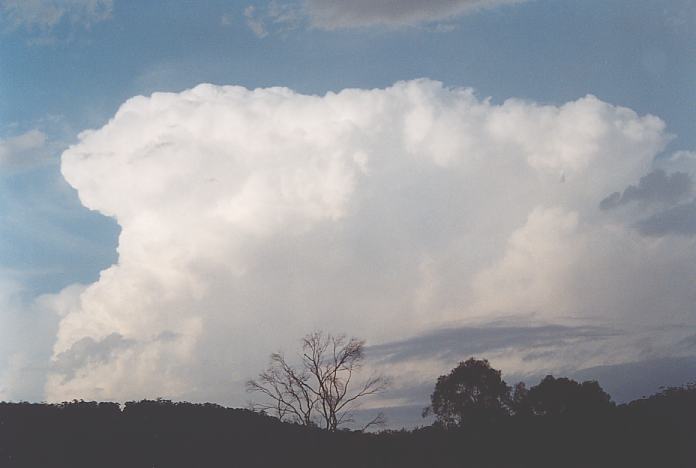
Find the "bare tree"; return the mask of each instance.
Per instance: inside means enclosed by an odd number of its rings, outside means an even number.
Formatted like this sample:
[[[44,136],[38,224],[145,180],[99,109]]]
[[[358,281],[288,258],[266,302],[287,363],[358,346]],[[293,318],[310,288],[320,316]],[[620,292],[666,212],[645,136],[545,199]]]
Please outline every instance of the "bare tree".
[[[362,381],[358,380],[355,374],[360,368],[364,359],[364,340],[353,338],[348,339],[345,335],[332,335],[316,331],[302,338],[302,349],[299,368],[295,368],[287,361],[282,353],[275,353],[271,355],[269,367],[255,379],[247,382],[247,391],[260,393],[265,396],[265,402],[252,404],[253,409],[270,412],[282,420],[290,421],[308,426],[317,425],[333,432],[342,425],[353,421],[353,412],[363,398],[380,392],[386,389],[388,382],[384,376],[373,375]],[[362,428],[384,423],[384,418],[382,413]]]

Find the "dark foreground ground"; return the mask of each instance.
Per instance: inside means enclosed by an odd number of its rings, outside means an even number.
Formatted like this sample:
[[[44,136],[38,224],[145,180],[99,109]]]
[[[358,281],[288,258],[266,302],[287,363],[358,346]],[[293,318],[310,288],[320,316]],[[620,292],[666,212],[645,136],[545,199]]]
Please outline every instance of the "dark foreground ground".
[[[696,467],[696,390],[676,389],[614,408],[602,414],[581,414],[557,416],[512,416],[494,423],[480,424],[464,429],[446,430],[430,427],[416,430],[367,434],[346,431],[331,433],[278,422],[274,419],[248,411],[205,404],[174,403],[166,400],[130,402],[122,409],[114,403],[77,402],[56,405],[19,403],[0,403],[0,467],[130,468],[297,467],[492,467],[501,468],[552,467],[557,468],[646,467],[657,468]]]

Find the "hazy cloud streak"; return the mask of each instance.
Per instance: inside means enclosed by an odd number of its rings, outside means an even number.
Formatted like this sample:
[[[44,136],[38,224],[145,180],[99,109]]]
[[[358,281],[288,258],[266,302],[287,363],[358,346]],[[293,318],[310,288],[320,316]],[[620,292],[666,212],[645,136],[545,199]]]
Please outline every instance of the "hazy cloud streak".
[[[13,29],[22,27],[31,30],[35,29],[47,31],[53,28],[62,22],[67,22],[88,28],[95,23],[108,19],[111,15],[113,8],[113,0],[0,0],[0,17],[7,28]]]
[[[374,26],[380,25],[393,27],[410,26],[426,23],[451,19],[464,14],[487,8],[491,8],[506,4],[521,3],[526,0],[406,0],[399,1],[387,0],[356,0],[352,1],[332,0],[306,0],[306,7],[313,25],[318,28],[330,30],[348,28]]]

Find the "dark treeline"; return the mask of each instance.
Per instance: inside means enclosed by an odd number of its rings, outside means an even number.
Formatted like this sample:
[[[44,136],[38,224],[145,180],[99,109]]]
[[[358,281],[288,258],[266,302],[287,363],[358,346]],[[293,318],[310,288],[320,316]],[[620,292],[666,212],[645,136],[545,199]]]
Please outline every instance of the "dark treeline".
[[[601,411],[525,411],[503,417],[478,419],[468,424],[449,426],[438,424],[409,431],[385,431],[378,433],[343,431],[332,432],[281,422],[274,418],[247,410],[226,408],[211,404],[176,403],[166,400],[130,402],[121,407],[117,404],[77,401],[59,404],[0,403],[0,467],[136,468],[195,467],[498,467],[696,467],[696,385],[666,389],[655,395],[622,405],[605,405]]]

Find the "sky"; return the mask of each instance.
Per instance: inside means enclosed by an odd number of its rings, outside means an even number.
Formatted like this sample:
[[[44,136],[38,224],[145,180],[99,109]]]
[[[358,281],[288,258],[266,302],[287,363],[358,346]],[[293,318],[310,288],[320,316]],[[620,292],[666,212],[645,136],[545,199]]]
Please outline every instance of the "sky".
[[[245,406],[244,382],[262,370],[271,351],[296,352],[298,339],[315,328],[367,339],[367,369],[391,376],[392,388],[367,406],[388,409],[398,423],[417,425],[436,378],[470,356],[488,358],[510,383],[521,379],[533,384],[548,373],[597,380],[620,402],[696,379],[696,86],[696,4],[689,0],[406,0],[144,1],[122,0],[0,0],[0,400],[61,401],[77,398],[121,401],[157,397]]]

